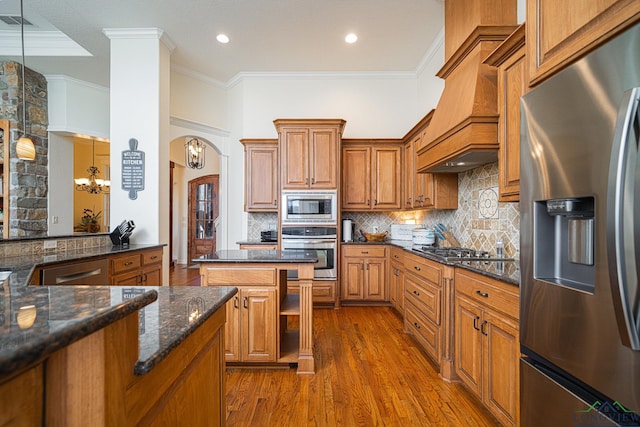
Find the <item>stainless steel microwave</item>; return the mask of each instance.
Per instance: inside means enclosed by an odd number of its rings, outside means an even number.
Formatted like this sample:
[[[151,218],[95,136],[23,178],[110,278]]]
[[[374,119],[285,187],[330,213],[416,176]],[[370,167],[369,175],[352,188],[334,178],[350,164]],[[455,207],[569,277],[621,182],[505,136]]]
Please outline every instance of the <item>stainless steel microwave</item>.
[[[281,216],[283,225],[300,224],[310,224],[335,225],[337,222],[337,192],[333,191],[286,191],[282,193],[282,201]]]

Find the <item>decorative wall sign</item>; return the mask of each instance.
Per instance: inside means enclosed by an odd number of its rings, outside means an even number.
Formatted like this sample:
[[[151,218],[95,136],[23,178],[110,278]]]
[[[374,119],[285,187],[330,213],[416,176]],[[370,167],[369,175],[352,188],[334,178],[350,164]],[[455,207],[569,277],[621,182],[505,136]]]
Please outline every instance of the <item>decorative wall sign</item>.
[[[122,189],[129,192],[129,198],[133,200],[137,199],[137,192],[145,189],[145,154],[143,151],[137,150],[138,140],[132,137],[129,141],[130,150],[122,150]]]

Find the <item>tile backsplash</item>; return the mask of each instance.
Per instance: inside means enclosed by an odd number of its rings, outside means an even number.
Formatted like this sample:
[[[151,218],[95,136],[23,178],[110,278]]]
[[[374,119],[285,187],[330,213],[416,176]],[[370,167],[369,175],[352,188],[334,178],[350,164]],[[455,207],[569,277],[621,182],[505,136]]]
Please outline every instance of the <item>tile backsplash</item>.
[[[407,220],[414,220],[418,224],[425,224],[429,227],[440,222],[457,238],[462,246],[494,253],[497,239],[502,239],[506,256],[519,257],[519,224],[520,218],[518,202],[506,203],[498,202],[498,170],[497,163],[493,163],[459,174],[458,210],[422,210],[378,213],[344,212],[342,216],[353,220],[358,230],[373,232],[375,226],[381,232],[390,230],[390,225],[394,223],[403,223]]]
[[[108,234],[100,234],[98,235],[67,236],[51,237],[44,239],[30,239],[0,240],[0,257],[8,257],[38,255],[64,251],[73,251],[96,247],[113,246]],[[50,242],[55,241],[55,247],[44,249],[44,241]]]
[[[359,230],[373,233],[376,226],[379,232],[390,231],[390,225],[394,223],[404,223],[408,220],[413,220],[418,224],[434,225],[441,222],[459,241],[462,246],[494,253],[497,239],[502,239],[506,256],[519,257],[519,224],[520,218],[519,203],[508,203],[498,202],[498,167],[496,162],[459,174],[458,210],[424,210],[389,212],[343,212],[342,219],[352,219],[356,226],[356,236],[360,236]],[[277,213],[253,213],[248,215],[248,240],[260,240],[260,232],[277,223]]]

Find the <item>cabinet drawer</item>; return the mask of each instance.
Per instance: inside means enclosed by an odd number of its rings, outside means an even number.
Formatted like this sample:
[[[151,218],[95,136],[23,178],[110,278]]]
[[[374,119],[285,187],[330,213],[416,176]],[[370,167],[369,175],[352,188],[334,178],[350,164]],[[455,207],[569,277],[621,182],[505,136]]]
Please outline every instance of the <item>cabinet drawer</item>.
[[[435,286],[441,287],[441,281],[442,269],[439,264],[431,262],[422,258],[413,255],[407,254],[404,260],[404,264],[406,271],[419,275],[422,278],[428,281]]]
[[[414,336],[432,358],[439,364],[439,328],[419,313],[421,312],[411,303],[407,303],[405,306],[405,327],[406,331]]]
[[[390,250],[391,261],[397,262],[403,265],[405,258],[404,250],[396,247],[392,247]]]
[[[163,252],[161,248],[157,250],[149,251],[142,254],[143,260],[143,265],[147,265],[157,263],[162,261]]]
[[[205,280],[206,285],[276,285],[276,269],[258,269],[236,268],[226,268],[222,269],[212,268],[207,268]]]
[[[405,300],[409,301],[429,319],[437,325],[440,325],[441,315],[441,302],[441,290],[429,284],[428,282],[416,280],[410,275],[405,275]]]
[[[373,245],[354,246],[350,245],[343,245],[342,249],[344,257],[367,257],[365,258],[379,257],[383,258],[386,257],[386,247],[378,245],[373,246]]]
[[[135,255],[123,256],[112,259],[112,273],[116,274],[138,268],[141,266],[141,259],[140,254],[133,254]]]
[[[519,319],[519,293],[517,287],[497,281],[457,268],[455,269],[455,287],[456,293],[462,294],[481,304],[489,307],[506,314],[516,319]]]

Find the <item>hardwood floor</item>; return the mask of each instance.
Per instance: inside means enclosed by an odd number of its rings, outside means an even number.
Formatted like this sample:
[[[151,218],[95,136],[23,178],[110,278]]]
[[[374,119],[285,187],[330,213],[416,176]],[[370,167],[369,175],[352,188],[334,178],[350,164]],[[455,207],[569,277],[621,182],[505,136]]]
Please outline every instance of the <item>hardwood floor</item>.
[[[445,383],[438,376],[434,367],[412,339],[404,332],[402,320],[390,307],[343,307],[339,309],[314,309],[314,330],[316,365],[316,374],[312,376],[298,376],[294,369],[262,369],[228,368],[226,378],[227,426],[491,426],[499,424],[487,411],[462,385]],[[198,270],[179,270],[179,265],[171,274],[171,284],[194,285]]]

